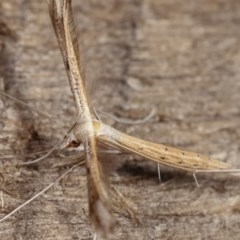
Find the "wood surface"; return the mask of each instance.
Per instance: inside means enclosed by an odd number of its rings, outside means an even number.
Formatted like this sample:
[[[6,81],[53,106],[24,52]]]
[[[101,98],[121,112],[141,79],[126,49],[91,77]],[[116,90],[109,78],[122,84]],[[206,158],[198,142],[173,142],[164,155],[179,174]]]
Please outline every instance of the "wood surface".
[[[120,123],[100,114],[102,120],[120,130],[143,139],[165,144],[204,154],[229,163],[236,168],[240,168],[240,70],[240,37],[239,33],[240,15],[240,2],[236,0],[188,1],[170,0],[131,0],[81,1],[73,0],[73,7],[80,39],[81,53],[85,67],[86,82],[92,105],[97,109],[114,115],[118,117],[133,120],[144,118],[153,109],[157,110],[155,114],[147,123],[128,125]],[[47,159],[33,166],[18,168],[16,164],[38,157],[60,141],[74,121],[75,108],[55,36],[51,24],[46,1],[3,0],[0,4],[0,88],[9,94],[22,100],[31,106],[52,116],[50,120],[5,97],[0,96],[0,201],[1,217],[34,195],[65,171],[71,164],[73,158],[77,159],[78,151],[67,151],[55,153]],[[119,220],[112,239],[165,239],[234,239],[239,239],[240,231],[240,192],[239,183],[240,177],[228,174],[198,174],[199,189],[190,174],[161,167],[162,183],[158,180],[157,165],[137,156],[126,155],[111,155],[102,159],[110,186],[116,187],[136,209],[139,224],[129,217],[127,211],[116,206],[115,216]],[[39,239],[55,240],[60,239],[92,239],[93,233],[88,217],[86,173],[84,167],[79,167],[57,184],[53,188],[0,225],[0,236],[1,240],[24,239],[32,240]]]

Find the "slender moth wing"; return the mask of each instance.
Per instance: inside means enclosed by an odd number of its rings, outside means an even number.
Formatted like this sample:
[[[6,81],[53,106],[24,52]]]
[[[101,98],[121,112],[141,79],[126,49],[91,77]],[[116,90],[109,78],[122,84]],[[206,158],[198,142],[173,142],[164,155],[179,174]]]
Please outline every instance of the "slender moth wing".
[[[66,43],[65,50],[67,56],[66,63],[65,67],[67,72],[72,93],[73,94],[77,112],[78,120],[82,122],[87,121],[91,121],[93,118],[92,112],[89,105],[88,100],[86,93],[83,77],[80,72],[78,59],[75,52],[74,48],[74,44],[70,30],[74,30],[73,23],[73,21],[69,21],[69,16],[72,12],[70,11],[71,5],[70,6],[71,0],[64,0],[63,3],[63,29]],[[87,132],[93,131],[93,129],[89,129]],[[89,126],[92,124],[86,124]]]
[[[50,16],[52,23],[58,42],[59,47],[67,73],[69,80],[69,82],[74,98],[78,116],[88,116],[93,115],[89,105],[84,84],[84,76],[81,70],[81,66],[79,54],[79,49],[76,31],[75,32],[75,28],[71,6],[71,0],[49,0],[49,10]],[[82,113],[86,110],[87,114]]]
[[[66,41],[64,31],[63,16],[63,12],[64,2],[62,1],[50,0],[49,3],[49,12],[52,23],[55,33],[57,37],[58,43],[63,59],[65,67],[67,66],[67,62]],[[73,16],[72,9],[71,7],[67,9],[68,13],[68,25],[73,45],[74,52],[77,59],[79,69],[81,70],[80,58],[79,51],[78,38],[76,33],[74,21]],[[69,3],[70,7],[71,5],[71,0]]]
[[[112,206],[109,195],[103,182],[103,175],[98,158],[96,138],[93,122],[96,118],[92,110],[89,105],[82,74],[80,70],[80,63],[76,46],[77,42],[76,32],[74,27],[71,6],[71,0],[49,0],[49,8],[50,14],[62,55],[74,99],[77,112],[77,120],[72,130],[72,131],[78,143],[82,142],[84,146],[88,179],[89,209],[91,219],[95,229],[99,235],[108,236],[114,225],[114,218],[112,214]]]
[[[94,227],[96,232],[103,237],[107,237],[113,230],[115,224],[115,220],[113,216],[112,206],[109,192],[107,187],[103,178],[102,169],[99,161],[98,160],[96,148],[97,146],[95,137],[91,139],[85,143],[86,159],[87,163],[89,161],[92,163],[87,167],[88,189],[89,209],[91,221]],[[96,180],[100,181],[96,184]]]
[[[172,167],[188,171],[193,172],[197,170],[217,170],[230,169],[231,167],[229,164],[195,153],[182,150],[160,144],[150,142],[133,137],[123,133],[109,126],[97,121],[94,122],[99,141],[112,146],[116,146],[124,150],[135,153],[142,156],[161,164]]]

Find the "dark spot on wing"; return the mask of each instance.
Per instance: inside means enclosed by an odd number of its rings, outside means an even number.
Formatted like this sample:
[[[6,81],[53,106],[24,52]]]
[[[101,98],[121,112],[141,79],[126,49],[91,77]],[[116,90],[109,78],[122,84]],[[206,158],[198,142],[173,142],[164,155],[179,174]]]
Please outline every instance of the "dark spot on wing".
[[[70,60],[66,59],[66,68],[68,72],[70,69],[69,61]]]

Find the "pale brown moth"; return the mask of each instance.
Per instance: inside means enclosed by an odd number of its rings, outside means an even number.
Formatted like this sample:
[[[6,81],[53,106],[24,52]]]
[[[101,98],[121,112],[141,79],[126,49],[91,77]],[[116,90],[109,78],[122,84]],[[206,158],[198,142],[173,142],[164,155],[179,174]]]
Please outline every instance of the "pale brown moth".
[[[123,133],[101,122],[96,115],[94,109],[90,106],[86,92],[83,75],[81,69],[77,38],[73,20],[71,5],[71,0],[49,0],[49,10],[51,19],[67,73],[76,108],[77,115],[76,122],[69,131],[62,143],[60,148],[75,147],[82,144],[84,149],[86,164],[88,183],[89,215],[94,228],[97,234],[102,236],[107,237],[114,227],[115,222],[113,214],[111,199],[108,189],[103,180],[103,175],[98,157],[98,152],[101,145],[107,146],[111,149],[116,149],[138,154],[157,163],[176,168],[185,170],[194,173],[198,172],[219,171],[231,171],[231,166],[226,163],[192,152],[185,151],[163,145],[142,140]]]
[[[76,107],[78,119],[72,129],[75,139],[67,139],[70,144],[73,140],[84,145],[88,178],[89,208],[91,221],[95,228],[95,230],[103,235],[107,235],[111,230],[115,222],[112,213],[111,200],[105,185],[102,180],[102,173],[100,164],[98,160],[98,154],[97,143],[119,148],[125,150],[136,153],[159,163],[193,172],[196,170],[213,170],[231,168],[228,164],[194,153],[188,152],[184,152],[180,150],[149,142],[126,135],[104,124],[97,119],[92,108],[89,104],[84,85],[84,81],[79,60],[77,39],[73,21],[71,6],[71,0],[49,0],[49,6],[50,14],[53,26],[57,37],[63,60],[68,76]]]

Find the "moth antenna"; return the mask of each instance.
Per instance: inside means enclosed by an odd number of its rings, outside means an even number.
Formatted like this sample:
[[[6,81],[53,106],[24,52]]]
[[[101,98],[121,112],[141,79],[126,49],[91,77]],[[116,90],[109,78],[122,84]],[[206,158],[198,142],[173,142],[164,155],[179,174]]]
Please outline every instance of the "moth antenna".
[[[32,160],[22,163],[18,164],[18,166],[26,166],[34,164],[41,161],[42,160],[46,159],[47,157],[51,155],[54,151],[58,150],[58,145],[56,145],[50,149],[47,153],[40,157],[36,159]]]
[[[37,163],[38,162],[45,159],[49,156],[55,151],[60,150],[66,148],[68,148],[71,144],[72,141],[76,139],[73,138],[72,131],[74,129],[75,123],[70,129],[64,139],[62,140],[57,144],[52,147],[47,153],[40,157],[36,159],[32,160],[22,163],[18,164],[18,166],[25,166]]]
[[[0,218],[0,223],[1,223],[12,216],[14,214],[21,209],[33,201],[48,190],[49,189],[57,182],[64,178],[65,176],[75,168],[85,163],[85,161],[82,162],[74,166],[67,170],[67,171],[57,178],[55,180],[42,190],[31,198],[16,208],[4,217],[1,220]]]
[[[147,123],[156,113],[156,109],[154,107],[149,113],[148,115],[141,119],[132,120],[127,118],[121,118],[109,113],[105,112],[101,110],[98,110],[96,111],[112,119],[117,122],[124,124],[132,125],[143,124]]]
[[[50,120],[54,121],[58,126],[60,121],[55,120],[54,117],[47,113],[39,110],[29,105],[23,101],[13,96],[12,96],[1,90],[0,89],[0,94],[1,94],[17,103],[26,107],[32,111],[38,113],[38,114],[43,116],[49,119]]]

